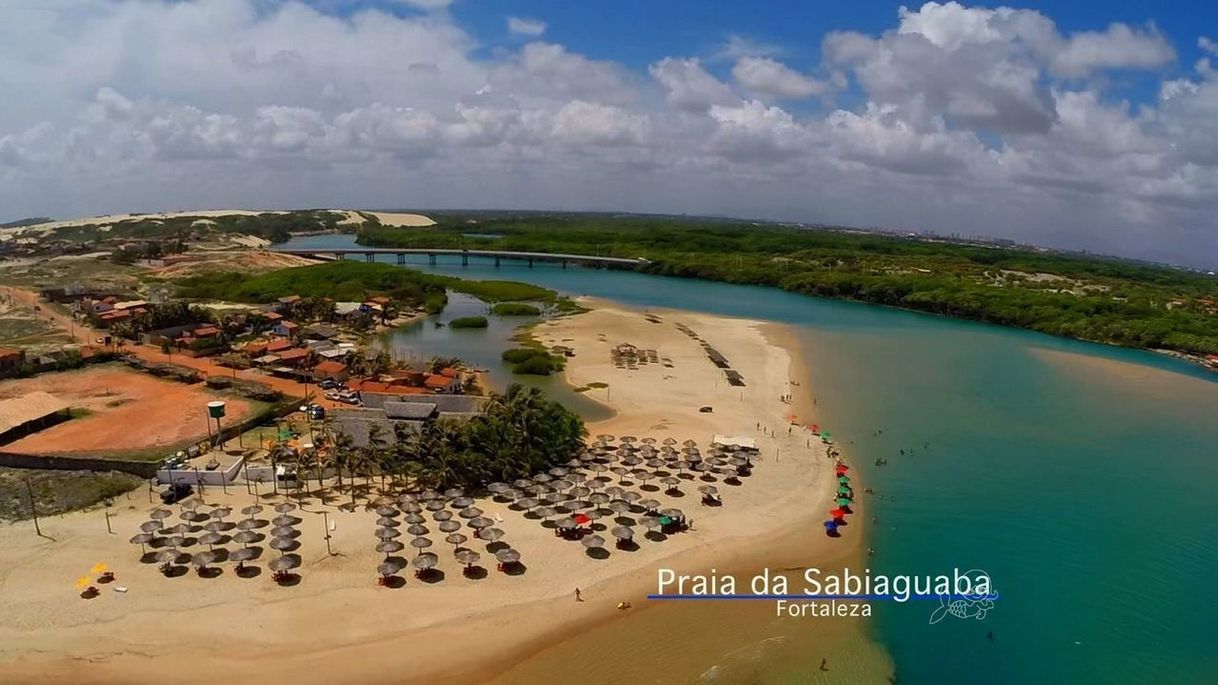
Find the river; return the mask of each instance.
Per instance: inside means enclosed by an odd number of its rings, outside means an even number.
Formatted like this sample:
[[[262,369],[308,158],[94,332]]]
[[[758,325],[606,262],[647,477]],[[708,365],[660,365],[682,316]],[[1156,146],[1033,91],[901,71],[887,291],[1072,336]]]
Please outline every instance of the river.
[[[1162,356],[873,306],[809,298],[769,289],[591,269],[472,260],[466,268],[455,257],[431,267],[416,257],[409,267],[450,275],[528,281],[571,295],[591,295],[641,307],[669,307],[789,324],[802,347],[819,415],[878,494],[868,544],[876,549],[869,566],[876,572],[917,574],[976,568],[989,572],[1001,597],[984,621],[951,618],[929,626],[932,602],[877,603],[868,633],[891,656],[899,683],[1156,682],[1218,682],[1218,653],[1213,650],[1218,594],[1211,581],[1218,562],[1218,506],[1211,490],[1218,484],[1218,385],[1212,373]],[[748,676],[750,683],[829,682],[849,680],[777,645],[770,648]],[[439,350],[502,350],[425,324],[417,331],[395,334],[395,344]],[[646,621],[680,625],[682,619],[707,623],[706,610],[667,605]],[[558,673],[578,652],[559,645],[537,656],[539,672]],[[351,246],[351,236],[319,236],[292,240],[291,247]],[[735,625],[736,636],[720,647],[723,657],[757,643],[755,636]],[[501,321],[482,335],[505,341],[513,324]],[[693,672],[710,673],[717,662],[709,657]],[[610,642],[630,638],[620,629],[600,639]],[[476,358],[477,363],[493,367],[494,358]],[[482,305],[458,300],[458,309]]]

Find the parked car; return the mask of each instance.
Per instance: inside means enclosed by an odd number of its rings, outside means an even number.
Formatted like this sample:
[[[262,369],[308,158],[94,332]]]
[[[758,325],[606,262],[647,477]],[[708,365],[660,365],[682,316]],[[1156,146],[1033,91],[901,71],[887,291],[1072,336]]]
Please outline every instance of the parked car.
[[[323,390],[329,390],[334,389],[340,387],[340,383],[333,379],[326,379],[322,381],[317,385]]]

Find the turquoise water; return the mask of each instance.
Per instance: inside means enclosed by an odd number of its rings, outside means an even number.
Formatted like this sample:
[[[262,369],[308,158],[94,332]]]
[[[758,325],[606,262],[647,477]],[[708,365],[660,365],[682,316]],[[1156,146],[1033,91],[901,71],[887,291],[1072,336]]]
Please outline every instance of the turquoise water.
[[[415,268],[474,278],[502,278],[533,282],[570,294],[588,294],[642,307],[661,306],[783,322],[793,326],[804,349],[821,423],[830,427],[881,498],[870,507],[877,517],[868,542],[876,551],[869,564],[876,573],[932,573],[977,567],[990,573],[1002,598],[984,622],[950,618],[928,626],[932,603],[878,604],[872,630],[894,658],[899,683],[1151,682],[1218,683],[1218,656],[1212,646],[1217,623],[1218,595],[1211,583],[1218,560],[1218,506],[1211,490],[1218,484],[1218,386],[1212,373],[1160,356],[864,305],[811,299],[768,289],[545,265],[473,263],[467,268],[441,261],[435,268],[414,262]],[[765,682],[796,682],[811,678],[818,664],[809,663],[794,672],[768,673]],[[293,246],[350,245],[348,237],[322,236],[294,241]],[[888,466],[871,465],[882,456]]]

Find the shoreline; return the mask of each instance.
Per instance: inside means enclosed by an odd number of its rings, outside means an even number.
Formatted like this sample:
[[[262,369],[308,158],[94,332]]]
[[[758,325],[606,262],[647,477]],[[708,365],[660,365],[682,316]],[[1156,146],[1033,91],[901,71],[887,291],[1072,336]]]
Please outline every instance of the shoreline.
[[[662,550],[626,568],[615,568],[583,586],[586,614],[572,618],[570,588],[555,593],[550,586],[541,597],[500,597],[493,588],[478,588],[468,607],[454,611],[450,606],[434,620],[400,605],[384,612],[384,620],[403,619],[394,630],[369,630],[365,624],[351,624],[352,634],[342,634],[342,627],[356,617],[346,616],[333,627],[337,633],[302,641],[260,635],[263,642],[228,650],[182,649],[177,659],[207,655],[209,674],[180,673],[175,659],[130,648],[115,653],[106,650],[53,655],[41,649],[22,650],[19,642],[0,653],[0,663],[20,680],[92,682],[128,682],[173,674],[179,681],[200,682],[220,677],[240,683],[256,662],[259,679],[309,675],[325,681],[406,682],[442,677],[451,682],[482,682],[554,648],[559,637],[655,612],[660,608],[638,598],[654,585],[657,566],[728,567],[756,566],[756,558],[795,555],[813,555],[845,564],[861,555],[862,533],[833,541],[816,535],[811,543],[789,544],[806,534],[808,521],[818,521],[813,509],[793,519],[751,510],[735,510],[755,524],[747,530],[726,530],[703,539],[681,540],[673,550]],[[284,627],[326,611],[312,604],[324,602],[339,608],[377,591],[357,586],[339,586],[310,580],[314,583],[254,606],[252,617]],[[667,310],[662,315],[711,322],[727,329],[744,326],[759,331],[767,344],[786,354],[784,373],[788,383],[798,373],[806,373],[797,347],[775,341],[776,324]],[[778,496],[767,511],[801,510],[804,503],[797,490]],[[197,618],[218,619],[234,600],[185,609]],[[337,560],[323,558],[306,565],[306,573],[314,579]],[[616,416],[591,426],[590,433],[632,418],[615,406]],[[614,608],[619,600],[628,599],[640,607],[624,613]],[[467,644],[472,635],[479,642],[479,656],[471,661]],[[772,457],[762,454],[759,472],[776,470]],[[808,382],[801,378],[794,400],[810,392]],[[469,599],[465,588],[451,588],[453,598]],[[814,448],[816,463],[827,464],[822,448]],[[180,591],[199,581],[187,579],[174,586]],[[608,302],[608,306],[637,315],[639,311]],[[430,654],[425,668],[413,654]],[[7,582],[10,569],[0,572],[0,588]],[[407,604],[377,593],[389,605]],[[493,608],[481,607],[487,600],[504,603]],[[614,395],[620,402],[629,385]],[[834,624],[831,633],[844,632],[840,624]],[[569,368],[562,378],[572,384]],[[829,469],[812,469],[822,477]],[[426,590],[417,599],[426,603]],[[529,620],[522,626],[519,619],[527,615]],[[450,588],[435,588],[440,595]]]

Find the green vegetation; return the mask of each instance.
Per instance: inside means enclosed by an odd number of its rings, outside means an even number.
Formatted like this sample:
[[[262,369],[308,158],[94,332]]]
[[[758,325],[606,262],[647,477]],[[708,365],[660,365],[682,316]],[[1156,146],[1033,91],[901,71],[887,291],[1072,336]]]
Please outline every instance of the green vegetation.
[[[1135,262],[998,245],[919,240],[859,231],[812,229],[779,225],[665,217],[616,217],[605,215],[523,215],[452,214],[435,216],[439,225],[402,234],[371,228],[360,233],[360,243],[393,247],[406,240],[412,247],[453,246],[475,249],[493,245],[497,249],[643,257],[651,261],[641,270],[654,274],[769,286],[807,295],[855,300],[1041,331],[1046,333],[1134,347],[1163,348],[1191,354],[1218,354],[1218,279],[1204,274]],[[493,240],[468,237],[472,227],[501,236]]]
[[[487,318],[483,316],[468,316],[453,319],[448,323],[449,327],[454,329],[475,328],[485,328],[489,325]]]
[[[403,431],[401,435],[384,435],[373,431],[368,447],[355,447],[347,437],[328,424],[323,429],[325,440],[333,446],[328,459],[341,480],[344,472],[354,479],[357,475],[409,480],[415,485],[438,488],[454,486],[478,487],[494,481],[511,481],[565,463],[582,451],[586,430],[580,417],[558,403],[546,399],[539,389],[512,384],[504,394],[492,393],[484,413],[466,421],[447,419],[425,423],[420,432]],[[299,465],[300,471],[312,470],[317,462],[313,455],[305,455]]]
[[[428,274],[394,265],[337,260],[309,266],[286,268],[252,276],[236,272],[209,272],[177,281],[178,295],[185,298],[257,303],[269,302],[283,296],[298,295],[307,298],[327,298],[338,301],[362,301],[377,295],[389,296],[399,303],[423,308],[429,313],[439,313],[447,303],[446,289],[469,294],[488,302],[501,302],[519,300],[556,301],[558,296],[552,291],[535,285],[505,281],[477,281]]]
[[[502,316],[537,316],[541,314],[541,310],[532,305],[521,303],[507,302],[494,305],[491,309],[491,314]]]
[[[513,373],[537,375],[550,375],[563,369],[565,364],[564,357],[553,355],[538,347],[521,347],[506,350],[501,354],[502,359],[510,365]]]
[[[28,520],[31,516],[29,496],[32,491],[38,515],[42,517],[59,514],[115,499],[146,483],[146,479],[119,471],[97,472],[82,470],[43,470],[0,467],[0,521]],[[119,501],[124,506],[128,505],[129,494]]]
[[[86,224],[56,229],[54,239],[86,243],[117,239],[172,241],[187,241],[205,234],[244,234],[258,236],[275,243],[287,241],[292,234],[325,230],[355,229],[355,226],[339,226],[346,216],[340,213],[323,210],[302,210],[280,213],[267,212],[255,215],[238,215],[207,217],[184,216],[165,219],[154,217],[135,217],[112,224],[106,230],[102,224]],[[372,221],[368,226],[380,225]]]
[[[46,217],[31,217],[29,218],[21,219],[3,223],[0,223],[0,229],[17,228],[47,223],[54,221],[50,218]]]

